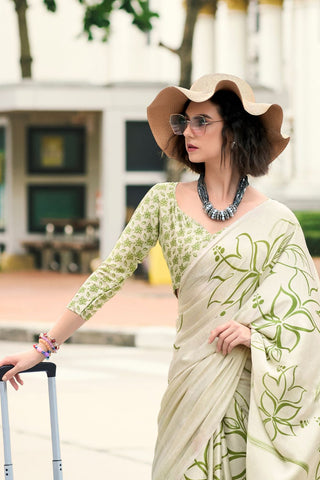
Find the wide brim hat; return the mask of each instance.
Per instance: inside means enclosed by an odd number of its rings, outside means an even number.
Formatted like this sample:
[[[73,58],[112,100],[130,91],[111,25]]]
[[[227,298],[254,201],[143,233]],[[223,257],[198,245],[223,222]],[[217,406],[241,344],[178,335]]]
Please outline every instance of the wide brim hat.
[[[242,102],[244,109],[250,114],[256,116],[260,116],[266,131],[267,136],[271,146],[271,155],[270,162],[276,158],[282,152],[289,142],[290,138],[282,135],[281,130],[283,119],[283,112],[281,106],[277,104],[261,103],[257,103],[252,89],[247,82],[233,75],[225,74],[208,74],[203,76],[199,79],[188,89],[176,86],[170,86],[162,89],[147,109],[147,114],[150,127],[154,137],[157,143],[161,149],[168,157],[175,158],[176,154],[176,144],[178,137],[174,136],[169,121],[170,115],[174,113],[183,113],[185,104],[188,100],[199,103],[210,99],[218,90],[231,90],[239,97]]]

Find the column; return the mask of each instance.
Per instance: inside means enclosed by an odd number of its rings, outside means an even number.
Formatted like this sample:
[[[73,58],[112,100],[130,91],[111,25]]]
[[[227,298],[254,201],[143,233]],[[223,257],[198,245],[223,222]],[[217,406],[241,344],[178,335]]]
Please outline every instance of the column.
[[[118,10],[113,13],[111,19],[111,30],[107,45],[108,53],[108,82],[127,82],[149,80],[147,60],[148,40],[147,34],[139,31],[137,27],[133,26],[130,16],[124,11]]]
[[[125,141],[124,124],[122,116],[119,111],[110,108],[103,110],[102,115],[101,140],[101,199],[102,209],[100,233],[100,255],[103,259],[110,253],[123,229],[125,217],[126,209],[125,205],[126,201],[125,197],[124,174],[124,155]]]
[[[310,198],[307,208],[320,208],[320,189],[319,182],[320,174],[319,151],[319,119],[320,99],[318,91],[318,80],[320,72],[319,43],[319,23],[320,7],[319,3],[313,0],[298,1],[294,2],[293,21],[293,38],[291,54],[294,64],[292,69],[293,73],[291,80],[294,122],[294,138],[295,177],[290,186],[290,193],[296,197],[304,199]]]
[[[219,0],[216,18],[216,72],[234,74],[243,78],[246,77],[247,57],[247,12],[248,0]]]
[[[6,225],[5,223],[6,218],[5,193],[5,187],[6,189],[5,182],[6,161],[5,150],[5,127],[2,123],[0,117],[0,231],[5,229]]]
[[[216,12],[213,4],[203,7],[198,17],[195,29],[193,43],[193,79],[196,79],[205,74],[210,73],[214,73],[216,70],[215,47],[215,14]]]
[[[259,0],[260,10],[259,52],[259,83],[264,86],[272,89],[276,91],[281,91],[282,89],[283,58],[282,39],[282,12],[283,0]]]

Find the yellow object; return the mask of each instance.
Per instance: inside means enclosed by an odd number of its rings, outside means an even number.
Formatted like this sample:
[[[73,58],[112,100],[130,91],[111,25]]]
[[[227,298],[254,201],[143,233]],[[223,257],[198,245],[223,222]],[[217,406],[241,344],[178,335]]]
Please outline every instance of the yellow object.
[[[229,10],[236,10],[246,12],[247,10],[248,4],[248,0],[223,0],[227,5]]]
[[[265,5],[280,6],[280,7],[283,6],[283,0],[259,0],[259,4],[261,5]]]
[[[5,252],[0,255],[0,269],[2,272],[6,272],[26,270],[30,270],[35,268],[34,256],[30,255],[7,254]]]
[[[148,275],[150,284],[155,285],[167,285],[171,284],[171,278],[170,273],[163,255],[161,247],[159,243],[157,243],[156,246],[151,249],[149,255],[149,264]]]

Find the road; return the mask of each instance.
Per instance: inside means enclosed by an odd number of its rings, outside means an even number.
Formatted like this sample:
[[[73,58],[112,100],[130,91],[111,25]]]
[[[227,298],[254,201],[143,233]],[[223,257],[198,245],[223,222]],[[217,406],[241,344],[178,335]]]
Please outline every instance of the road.
[[[156,421],[162,395],[166,387],[167,375],[171,354],[170,350],[150,350],[139,348],[78,345],[69,345],[65,344],[54,359],[57,365],[57,385],[59,418],[64,480],[87,480],[96,478],[126,480],[151,480],[151,466],[157,429]],[[17,392],[8,387],[13,460],[15,479],[34,480],[35,476],[52,479],[50,431],[46,375],[38,374],[24,374],[25,385]],[[9,353],[26,349],[29,345],[16,343],[0,342],[1,357]],[[3,454],[1,448],[1,461],[3,464]]]

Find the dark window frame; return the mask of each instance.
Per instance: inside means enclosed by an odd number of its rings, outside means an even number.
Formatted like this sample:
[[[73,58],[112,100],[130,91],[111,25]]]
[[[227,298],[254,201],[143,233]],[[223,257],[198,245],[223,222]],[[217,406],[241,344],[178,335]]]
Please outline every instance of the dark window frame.
[[[58,174],[86,174],[86,128],[83,126],[29,126],[27,129],[27,170],[28,174],[42,174],[47,175]],[[42,165],[39,150],[39,144],[42,137],[51,135],[61,137],[66,141],[70,142],[70,138],[74,137],[73,140],[77,144],[78,156],[71,164],[66,163],[65,165],[53,167]],[[64,145],[65,149],[71,147],[69,146]],[[65,151],[64,153],[69,153]]]

